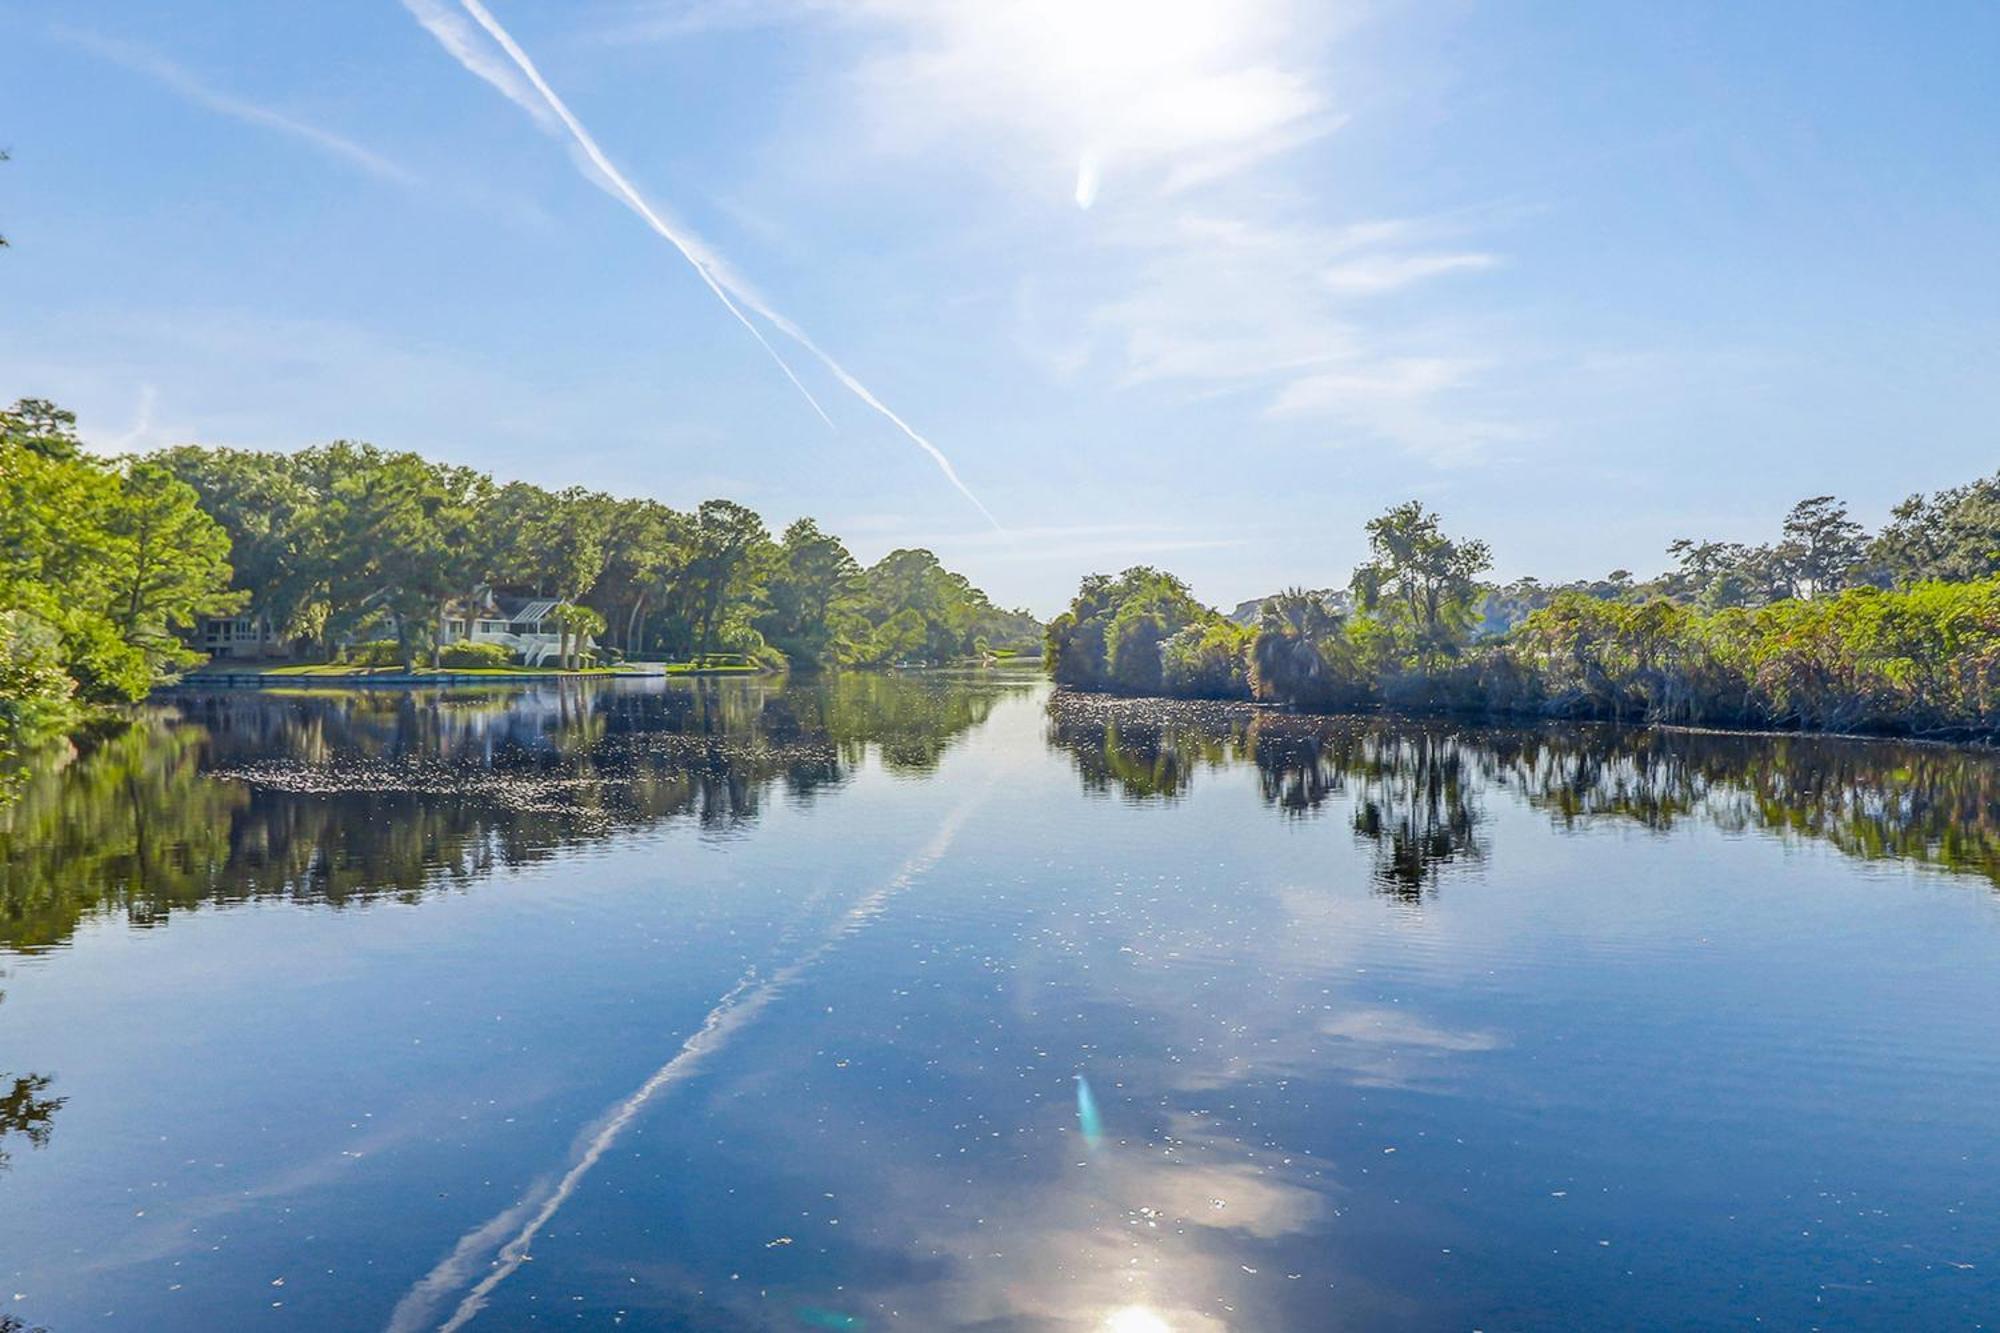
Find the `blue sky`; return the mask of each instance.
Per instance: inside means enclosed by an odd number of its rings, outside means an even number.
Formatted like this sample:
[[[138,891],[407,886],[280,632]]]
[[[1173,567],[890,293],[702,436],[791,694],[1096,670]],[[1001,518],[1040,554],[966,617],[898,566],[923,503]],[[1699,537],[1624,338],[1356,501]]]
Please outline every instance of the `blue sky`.
[[[1494,547],[1498,573],[1563,578],[1659,569],[1675,535],[1763,539],[1796,498],[1835,491],[1873,524],[1904,494],[1970,479],[2000,466],[1999,8],[1991,4],[1360,4],[1266,0],[680,0],[486,0],[486,9],[669,234],[688,246],[833,422],[831,428],[676,247],[633,210],[495,36],[463,2],[0,4],[0,232],[0,397],[51,396],[75,408],[93,445],[112,451],[188,441],[284,449],[346,436],[554,485],[578,483],[685,504],[724,494],[783,521],[810,512],[866,557],[924,543],[1005,601],[1053,612],[1085,571],[1160,563],[1222,605],[1290,583],[1345,583],[1370,513],[1415,495]],[[993,524],[890,413],[948,457]]]

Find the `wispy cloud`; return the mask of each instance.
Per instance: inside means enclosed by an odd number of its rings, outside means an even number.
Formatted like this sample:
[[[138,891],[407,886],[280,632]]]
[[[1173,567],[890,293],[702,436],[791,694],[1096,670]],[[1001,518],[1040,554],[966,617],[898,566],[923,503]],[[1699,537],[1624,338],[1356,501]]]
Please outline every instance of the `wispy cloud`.
[[[1499,267],[1503,257],[1468,242],[1469,218],[1341,218],[1354,204],[1307,183],[1294,159],[1349,122],[1339,103],[1331,53],[1360,8],[1289,0],[1028,0],[1006,5],[937,5],[924,0],[826,0],[811,12],[834,15],[872,37],[844,77],[859,96],[863,149],[887,162],[942,153],[988,174],[1028,227],[1084,256],[1071,291],[1023,276],[1036,298],[1016,323],[1024,352],[1068,385],[1097,371],[1113,389],[1199,401],[1241,396],[1255,420],[1333,424],[1437,462],[1460,462],[1515,428],[1465,407],[1500,360],[1448,324],[1419,329],[1410,324],[1415,301],[1386,299]],[[1073,205],[1090,211],[1088,227],[1064,226],[1054,214]]]
[[[1494,267],[1498,261],[1494,255],[1482,253],[1442,253],[1438,254],[1384,254],[1338,263],[1326,270],[1323,281],[1336,292],[1364,295],[1395,290],[1432,277],[1454,272],[1485,270]]]
[[[927,0],[853,0],[832,8],[851,23],[886,34],[887,40],[852,75],[875,112],[874,129],[885,143],[922,148],[972,132],[998,133],[1025,146],[1051,177],[1070,181],[1069,195],[1087,209],[1103,191],[1143,191],[1225,174],[1328,131],[1336,123],[1310,73],[1288,52],[1286,38],[1308,26],[1290,0],[1018,0],[1005,4],[937,4]]]
[[[55,36],[110,62],[150,78],[192,104],[240,122],[286,134],[373,176],[405,185],[418,184],[416,176],[401,165],[344,136],[273,109],[215,89],[178,64],[140,46],[92,32],[58,27]]]
[[[522,47],[479,0],[460,0],[460,6],[503,54],[549,115],[536,115],[539,125],[567,135],[589,178],[638,215],[657,234],[679,252],[728,311],[760,344],[818,415],[832,425],[823,408],[745,313],[746,308],[805,349],[860,401],[886,419],[929,457],[942,474],[998,530],[1000,522],[962,479],[950,459],[816,343],[795,323],[775,309],[690,229],[650,203],[608,158],[591,134],[555,92]],[[462,65],[522,105],[526,95],[515,78],[494,72],[500,68],[488,53],[478,50],[473,33],[462,24],[443,22],[437,0],[403,0],[407,8]]]

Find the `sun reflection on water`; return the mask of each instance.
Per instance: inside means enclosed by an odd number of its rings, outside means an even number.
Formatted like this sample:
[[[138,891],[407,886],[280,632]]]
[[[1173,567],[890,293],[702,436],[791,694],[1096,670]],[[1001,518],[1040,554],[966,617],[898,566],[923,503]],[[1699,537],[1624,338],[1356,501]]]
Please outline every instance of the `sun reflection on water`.
[[[1172,1327],[1159,1314],[1144,1306],[1133,1305],[1120,1308],[1108,1315],[1103,1325],[1103,1333],[1173,1333]]]

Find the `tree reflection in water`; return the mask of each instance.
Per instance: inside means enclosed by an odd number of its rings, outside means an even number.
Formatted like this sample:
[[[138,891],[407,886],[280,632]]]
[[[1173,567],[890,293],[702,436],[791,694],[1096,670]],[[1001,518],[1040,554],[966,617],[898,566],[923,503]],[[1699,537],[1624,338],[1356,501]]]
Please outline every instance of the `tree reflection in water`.
[[[272,897],[337,904],[384,895],[406,898],[478,881],[500,867],[529,864],[569,848],[677,819],[722,836],[756,817],[774,789],[800,803],[840,785],[871,756],[890,770],[927,772],[1004,697],[1032,686],[936,677],[851,676],[791,689],[766,681],[676,683],[653,689],[568,682],[528,689],[193,694],[108,738],[49,751],[30,763],[0,812],[0,948],[29,951],[61,944],[92,914],[121,910],[133,924],[152,925],[199,904]]]
[[[792,687],[766,680],[436,692],[361,691],[191,695],[112,736],[44,753],[21,769],[0,806],[0,949],[33,950],[61,944],[91,915],[114,911],[143,926],[204,903],[273,897],[337,904],[384,895],[407,898],[459,885],[578,846],[680,819],[723,837],[757,819],[767,801],[814,802],[867,762],[914,775],[930,771],[1006,697],[1035,688],[1027,679],[856,675]],[[1664,831],[1689,818],[1727,829],[1823,840],[1856,857],[1914,862],[2000,880],[2000,761],[1989,751],[1882,741],[1567,727],[1497,729],[1363,717],[1305,717],[1240,705],[1126,700],[1059,692],[1047,704],[1047,743],[1070,759],[1085,789],[1143,802],[1175,802],[1206,777],[1249,765],[1265,803],[1289,819],[1339,812],[1373,854],[1375,884],[1402,900],[1421,900],[1453,866],[1476,865],[1490,853],[1492,803],[1519,799],[1565,828],[1614,819]]]
[[[1565,828],[1610,818],[1665,832],[1687,818],[1725,829],[1822,840],[1857,858],[1906,861],[1979,876],[2000,887],[2000,756],[1989,750],[1888,741],[1592,727],[1492,728],[1370,717],[1311,717],[1231,704],[1119,699],[1058,691],[1048,703],[1048,742],[1071,757],[1084,787],[1137,801],[1178,800],[1202,771],[1253,764],[1264,800],[1288,817],[1311,817],[1335,803],[1349,815],[1358,836],[1375,849],[1375,882],[1398,897],[1416,900],[1454,863],[1477,863],[1486,854],[1484,805],[1496,791],[1512,793]]]
[[[35,1074],[17,1076],[0,1071],[0,1171],[7,1169],[11,1161],[7,1146],[9,1139],[18,1135],[34,1148],[45,1147],[53,1130],[53,1117],[67,1099],[45,1095],[52,1082],[51,1076]]]

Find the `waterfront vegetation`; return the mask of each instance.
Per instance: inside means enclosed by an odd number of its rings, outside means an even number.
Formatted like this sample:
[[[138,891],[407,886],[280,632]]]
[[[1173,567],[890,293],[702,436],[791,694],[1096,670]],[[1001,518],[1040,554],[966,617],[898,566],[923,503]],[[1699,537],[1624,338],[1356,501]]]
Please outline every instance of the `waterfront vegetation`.
[[[1048,671],[1062,685],[1124,694],[1263,701],[1319,713],[1384,708],[1477,715],[1878,732],[1984,740],[2000,736],[2000,476],[1904,502],[1872,537],[1829,495],[1802,500],[1766,546],[1684,538],[1668,547],[1674,567],[1644,582],[1625,570],[1573,584],[1491,583],[1488,546],[1446,534],[1437,515],[1410,501],[1367,524],[1368,557],[1341,590],[1288,590],[1224,616],[1169,573],[1144,566],[1085,579],[1069,609],[1045,629],[1029,613],[1005,610],[926,550],[896,550],[864,569],[840,540],[803,517],[774,536],[758,513],[722,499],[687,510],[575,488],[556,491],[345,440],[288,454],[185,445],[145,457],[105,459],[80,448],[71,413],[37,399],[0,414],[0,745],[75,726],[104,704],[133,700],[202,660],[188,634],[203,616],[249,614],[307,658],[271,676],[514,672],[507,651],[493,644],[440,642],[438,627],[452,609],[498,587],[555,600],[566,667],[604,669],[621,660],[668,660],[678,672],[881,666],[1017,658],[1041,643]]]
[[[1793,508],[1779,540],[1765,547],[1684,539],[1669,547],[1677,567],[1643,584],[1622,570],[1592,582],[1549,587],[1529,578],[1499,587],[1480,580],[1492,561],[1485,544],[1448,537],[1437,516],[1412,501],[1368,523],[1369,557],[1340,594],[1291,590],[1263,600],[1248,624],[1200,604],[1181,580],[1148,566],[1085,579],[1070,608],[1049,625],[1044,658],[1057,682],[1086,689],[1199,698],[1254,699],[1317,712],[1380,707],[1513,718],[1540,717],[1735,727],[1853,731],[1990,740],[2000,736],[2000,475],[1970,485],[1904,502],[1882,533],[1870,538],[1833,497],[1814,497]]]
[[[556,599],[567,667],[588,666],[581,645],[592,636],[606,659],[661,658],[706,671],[868,666],[981,658],[998,649],[1032,650],[1042,627],[1030,614],[1004,610],[926,550],[896,550],[864,569],[838,539],[802,518],[774,537],[757,513],[726,500],[707,500],[691,512],[577,488],[556,491],[348,441],[286,454],[185,445],[145,457],[103,458],[81,448],[72,414],[44,400],[23,400],[0,415],[0,749],[75,726],[109,704],[140,700],[158,684],[203,661],[188,637],[203,616],[250,614],[314,663],[341,662],[340,674],[375,668],[506,672],[510,661],[495,645],[438,642],[445,609],[493,586]]]

